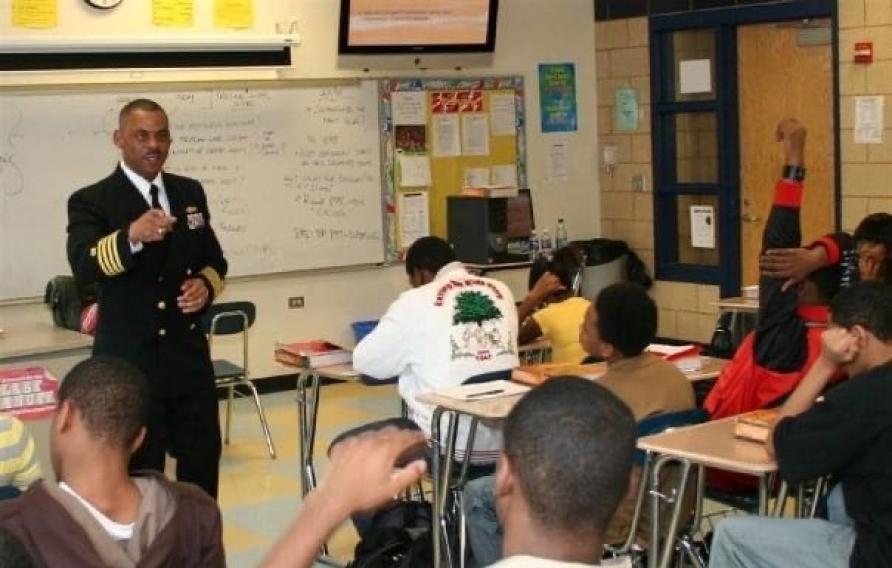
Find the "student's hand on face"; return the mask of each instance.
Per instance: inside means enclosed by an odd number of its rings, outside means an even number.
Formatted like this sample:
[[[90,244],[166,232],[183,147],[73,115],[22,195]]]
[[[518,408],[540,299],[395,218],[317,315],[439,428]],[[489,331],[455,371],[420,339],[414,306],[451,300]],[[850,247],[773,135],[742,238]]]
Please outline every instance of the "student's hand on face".
[[[383,429],[364,433],[338,443],[331,449],[331,461],[328,475],[320,485],[318,491],[325,494],[332,505],[340,508],[345,516],[353,513],[372,510],[390,501],[397,495],[420,480],[426,470],[425,460],[416,460],[399,469],[395,469],[397,460],[405,453],[417,446],[427,444],[423,432],[388,427]]]
[[[858,336],[855,332],[839,327],[832,327],[824,331],[821,338],[821,356],[828,362],[838,367],[849,363],[853,361],[859,351],[858,340]]]
[[[549,272],[545,272],[537,281],[529,294],[540,302],[555,292],[567,289],[566,288],[557,276]]]
[[[800,248],[770,249],[760,256],[760,270],[762,275],[771,278],[785,278],[786,280],[782,287],[782,291],[786,291],[803,280],[812,272],[822,267],[827,262],[826,251],[821,245],[810,249]]]

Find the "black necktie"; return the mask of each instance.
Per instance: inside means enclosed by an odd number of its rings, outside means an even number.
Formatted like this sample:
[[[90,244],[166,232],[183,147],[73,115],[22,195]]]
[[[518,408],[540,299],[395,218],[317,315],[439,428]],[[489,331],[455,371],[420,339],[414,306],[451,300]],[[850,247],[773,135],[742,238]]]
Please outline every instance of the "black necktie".
[[[152,207],[163,210],[159,198],[159,189],[156,185],[152,184],[150,187],[151,203]]]

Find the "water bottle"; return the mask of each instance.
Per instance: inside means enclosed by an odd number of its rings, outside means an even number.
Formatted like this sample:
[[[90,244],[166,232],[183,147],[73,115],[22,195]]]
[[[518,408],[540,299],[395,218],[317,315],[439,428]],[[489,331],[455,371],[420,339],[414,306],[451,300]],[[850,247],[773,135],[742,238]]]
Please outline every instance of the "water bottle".
[[[528,240],[528,257],[531,262],[535,262],[540,252],[540,243],[536,233],[535,229],[533,229]]]
[[[546,258],[550,259],[552,255],[553,251],[552,246],[552,242],[551,238],[547,229],[543,229],[541,240],[541,249],[542,253]]]
[[[559,218],[558,223],[556,228],[555,239],[556,248],[560,249],[566,246],[568,242],[567,232],[565,223],[563,218]]]

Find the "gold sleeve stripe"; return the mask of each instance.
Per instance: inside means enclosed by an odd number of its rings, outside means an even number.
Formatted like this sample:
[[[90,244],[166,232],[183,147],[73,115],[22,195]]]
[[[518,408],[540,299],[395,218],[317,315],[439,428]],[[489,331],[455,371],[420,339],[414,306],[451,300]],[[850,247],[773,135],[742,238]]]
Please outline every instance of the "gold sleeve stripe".
[[[97,247],[97,260],[100,268],[104,274],[109,276],[113,274],[112,270],[108,263],[107,258],[106,245],[105,238],[98,240]]]
[[[117,249],[117,237],[118,231],[115,232],[99,240],[98,245],[98,259],[100,267],[105,274],[109,276],[113,276],[124,272],[124,267]]]
[[[213,290],[214,298],[219,297],[223,290],[223,282],[216,270],[208,265],[199,272],[208,280],[211,285]]]
[[[123,273],[125,270],[118,248],[118,233],[121,231],[116,231],[107,237],[106,237],[109,241],[109,246],[113,254],[114,260],[114,265],[119,273]]]

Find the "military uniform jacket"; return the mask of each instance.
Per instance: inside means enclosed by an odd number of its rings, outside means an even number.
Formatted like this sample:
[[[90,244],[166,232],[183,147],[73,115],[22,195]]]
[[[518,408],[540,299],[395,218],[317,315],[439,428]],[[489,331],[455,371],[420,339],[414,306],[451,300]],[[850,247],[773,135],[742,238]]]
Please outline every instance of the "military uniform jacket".
[[[95,184],[77,191],[69,198],[67,255],[74,274],[83,283],[99,282],[99,319],[93,353],[121,357],[137,365],[148,376],[151,387],[172,396],[213,385],[213,374],[206,339],[200,322],[201,313],[183,314],[177,305],[181,285],[188,277],[202,278],[210,292],[209,303],[221,293],[227,265],[218,241],[211,227],[206,197],[200,183],[190,178],[163,173],[163,179],[172,214],[177,220],[172,230],[161,243],[145,243],[141,251],[132,253],[128,237],[129,225],[150,208],[142,196],[118,166],[111,175]]]

